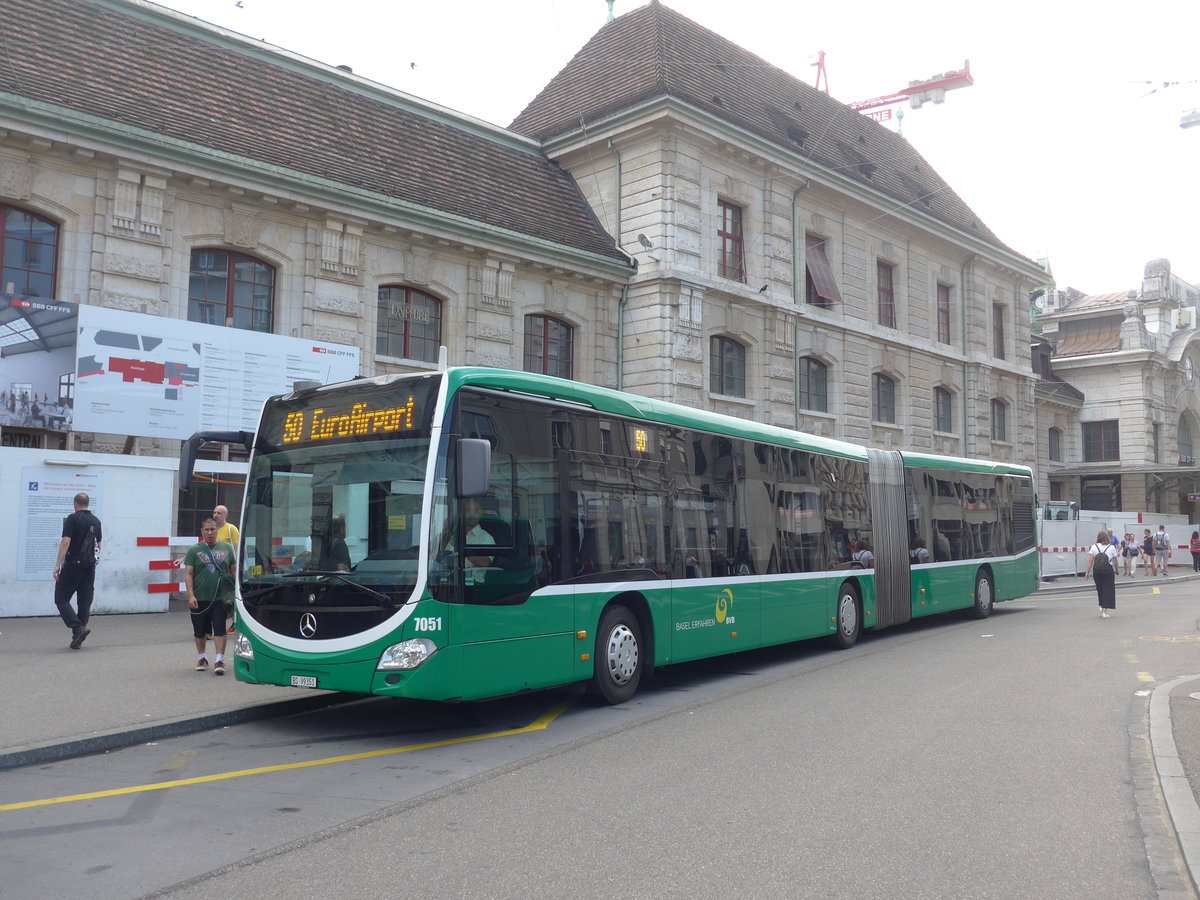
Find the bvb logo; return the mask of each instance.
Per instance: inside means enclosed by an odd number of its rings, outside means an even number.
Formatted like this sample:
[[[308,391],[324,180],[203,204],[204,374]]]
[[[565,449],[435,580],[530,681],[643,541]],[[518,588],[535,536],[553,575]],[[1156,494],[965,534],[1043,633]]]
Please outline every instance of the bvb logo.
[[[718,597],[715,610],[715,616],[718,623],[725,623],[728,613],[733,604],[733,595],[730,589],[724,589]]]

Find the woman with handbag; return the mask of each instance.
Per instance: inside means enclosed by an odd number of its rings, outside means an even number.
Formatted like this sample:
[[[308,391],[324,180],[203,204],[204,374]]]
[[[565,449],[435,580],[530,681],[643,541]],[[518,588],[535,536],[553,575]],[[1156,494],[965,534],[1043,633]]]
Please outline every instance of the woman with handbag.
[[[1094,579],[1102,618],[1111,618],[1110,610],[1115,610],[1115,585],[1117,548],[1110,543],[1108,532],[1103,530],[1097,535],[1096,542],[1089,550],[1089,560],[1085,578],[1090,577]]]

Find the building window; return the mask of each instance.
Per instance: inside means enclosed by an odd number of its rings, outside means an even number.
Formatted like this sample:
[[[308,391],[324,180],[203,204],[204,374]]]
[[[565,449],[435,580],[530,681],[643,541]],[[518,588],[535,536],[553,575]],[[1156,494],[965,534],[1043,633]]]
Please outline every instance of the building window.
[[[59,385],[58,390],[58,403],[61,405],[73,405],[76,374],[72,370],[60,376],[58,380]]]
[[[999,359],[1006,359],[1005,326],[1005,311],[1003,305],[993,305],[993,338],[994,356]]]
[[[1059,428],[1051,427],[1048,432],[1048,451],[1050,461],[1057,462],[1062,462],[1062,432]]]
[[[396,286],[384,286],[378,290],[378,311],[376,354],[428,362],[437,362],[441,339],[442,304],[435,298],[419,290]]]
[[[878,373],[873,376],[872,395],[872,415],[873,421],[883,423],[896,424],[896,382],[891,378],[883,374]]]
[[[951,325],[950,318],[951,290],[950,286],[939,283],[937,287],[936,311],[937,341],[944,344],[951,344]]]
[[[878,320],[881,327],[896,328],[896,317],[893,281],[893,274],[894,266],[885,262],[877,261],[878,305]]]
[[[710,343],[710,392],[729,396],[746,397],[746,351],[742,345],[728,338],[713,336]]]
[[[953,432],[952,396],[950,392],[943,388],[934,388],[935,431],[949,433]]]
[[[1106,421],[1083,423],[1082,427],[1083,445],[1083,462],[1115,461],[1120,459],[1119,448],[1119,420],[1108,420]]]
[[[0,204],[0,291],[20,296],[53,299],[56,288],[56,269],[59,226],[50,220],[18,208]]]
[[[1178,440],[1178,451],[1181,461],[1191,461],[1186,464],[1194,464],[1195,455],[1193,445],[1193,441],[1189,421],[1185,416],[1181,416],[1178,422],[1177,430]]]
[[[843,302],[826,253],[826,239],[806,233],[806,278],[805,299],[807,304],[828,308],[835,302]]]
[[[999,442],[1008,442],[1007,423],[1007,405],[1003,400],[993,399],[991,403],[991,440]]]
[[[800,361],[799,383],[800,389],[799,404],[802,409],[819,412],[828,412],[828,367],[820,360],[810,357],[804,357]]]
[[[573,377],[573,328],[562,321],[546,316],[532,315],[525,318],[524,366],[527,371],[567,378]]]
[[[204,249],[192,251],[188,298],[188,320],[200,323],[233,327],[269,333],[273,332],[273,306],[275,271],[273,267],[248,255],[231,251]]]
[[[1155,423],[1152,427],[1152,437],[1151,458],[1154,463],[1161,463],[1161,425]]]
[[[718,206],[721,221],[718,230],[718,236],[720,252],[719,274],[723,277],[742,282],[746,281],[743,237],[742,208],[719,199]]]

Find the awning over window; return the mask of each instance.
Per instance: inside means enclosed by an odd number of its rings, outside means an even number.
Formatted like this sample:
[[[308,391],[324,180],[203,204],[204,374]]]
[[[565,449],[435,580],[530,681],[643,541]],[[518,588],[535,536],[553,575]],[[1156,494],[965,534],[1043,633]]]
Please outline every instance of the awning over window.
[[[806,267],[809,275],[812,279],[816,292],[819,296],[830,302],[843,302],[825,251],[825,239],[806,234]]]
[[[1120,349],[1120,330],[1122,321],[1120,317],[1107,317],[1063,324],[1063,332],[1055,348],[1055,357],[1081,356]]]

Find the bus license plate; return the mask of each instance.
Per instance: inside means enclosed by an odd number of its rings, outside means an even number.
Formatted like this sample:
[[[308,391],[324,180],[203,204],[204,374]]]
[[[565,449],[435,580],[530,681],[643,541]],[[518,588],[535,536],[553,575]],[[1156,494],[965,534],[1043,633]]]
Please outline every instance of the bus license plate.
[[[290,681],[291,686],[307,688],[317,688],[317,678],[312,676],[308,676],[292,675]]]

